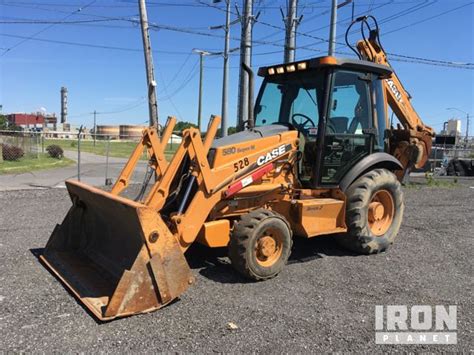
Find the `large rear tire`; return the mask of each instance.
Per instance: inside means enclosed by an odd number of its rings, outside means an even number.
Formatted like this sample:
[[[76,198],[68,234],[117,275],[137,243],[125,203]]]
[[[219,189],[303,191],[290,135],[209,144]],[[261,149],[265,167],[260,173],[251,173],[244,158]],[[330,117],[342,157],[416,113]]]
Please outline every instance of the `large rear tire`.
[[[239,222],[237,222],[231,235],[229,246],[229,254],[233,267],[240,273],[246,277],[257,281],[269,279],[276,276],[284,267],[288,259],[291,252],[292,242],[292,234],[290,226],[284,217],[277,213],[266,209],[261,208],[250,212],[242,216]]]
[[[346,191],[347,200],[346,221],[348,229],[348,233],[336,238],[339,244],[357,253],[368,254],[378,253],[386,250],[394,241],[398,233],[402,220],[404,208],[403,195],[400,182],[393,173],[385,169],[375,169],[359,177]]]

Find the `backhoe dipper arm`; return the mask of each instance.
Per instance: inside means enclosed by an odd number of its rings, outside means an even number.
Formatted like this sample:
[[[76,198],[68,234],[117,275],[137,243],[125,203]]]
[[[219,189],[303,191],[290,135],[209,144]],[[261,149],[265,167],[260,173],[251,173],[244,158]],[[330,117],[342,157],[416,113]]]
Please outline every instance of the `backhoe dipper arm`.
[[[391,128],[390,143],[390,153],[399,159],[406,171],[413,167],[420,168],[425,164],[431,151],[432,139],[434,132],[431,127],[425,125],[411,104],[411,97],[402,84],[395,72],[393,71],[390,77],[383,79],[383,83],[385,91],[386,109],[388,104],[399,120],[403,127]],[[385,52],[380,44],[378,33],[378,29],[371,30],[369,38],[362,40],[357,43],[357,50],[363,59],[391,67]]]

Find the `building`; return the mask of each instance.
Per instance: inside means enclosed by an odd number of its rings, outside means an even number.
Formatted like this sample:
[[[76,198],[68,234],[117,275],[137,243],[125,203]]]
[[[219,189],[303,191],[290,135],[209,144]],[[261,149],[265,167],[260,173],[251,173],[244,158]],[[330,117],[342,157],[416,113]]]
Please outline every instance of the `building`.
[[[55,114],[35,113],[12,113],[5,116],[10,124],[20,127],[27,130],[33,129],[34,130],[42,130],[47,127],[56,127],[57,121]]]
[[[445,135],[459,137],[461,136],[461,120],[459,119],[449,119],[448,121],[444,123],[442,134],[443,135]]]

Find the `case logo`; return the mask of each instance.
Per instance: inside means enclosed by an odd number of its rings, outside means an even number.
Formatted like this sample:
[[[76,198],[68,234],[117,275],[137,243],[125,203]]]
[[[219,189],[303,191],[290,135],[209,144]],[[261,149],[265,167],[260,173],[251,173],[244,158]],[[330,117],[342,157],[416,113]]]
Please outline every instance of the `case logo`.
[[[390,79],[386,79],[386,81],[392,92],[397,100],[397,101],[402,102],[402,96],[400,92],[394,82]]]
[[[263,155],[258,157],[257,162],[257,166],[260,166],[284,154],[287,150],[287,146],[283,145],[282,145],[277,148],[275,148],[269,152]]]

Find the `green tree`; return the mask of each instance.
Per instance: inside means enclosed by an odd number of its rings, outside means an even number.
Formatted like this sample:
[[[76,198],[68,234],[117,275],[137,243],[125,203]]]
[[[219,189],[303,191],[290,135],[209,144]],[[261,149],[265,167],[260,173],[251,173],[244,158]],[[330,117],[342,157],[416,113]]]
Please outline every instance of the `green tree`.
[[[5,116],[0,114],[0,130],[4,130],[8,129],[8,121]]]
[[[10,123],[5,115],[0,114],[0,130],[9,130],[14,131],[21,130],[21,127],[19,127],[12,123]]]
[[[190,128],[192,127],[197,128],[197,125],[194,124],[186,121],[178,121],[174,129],[176,131],[182,132],[185,129]]]

